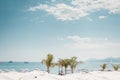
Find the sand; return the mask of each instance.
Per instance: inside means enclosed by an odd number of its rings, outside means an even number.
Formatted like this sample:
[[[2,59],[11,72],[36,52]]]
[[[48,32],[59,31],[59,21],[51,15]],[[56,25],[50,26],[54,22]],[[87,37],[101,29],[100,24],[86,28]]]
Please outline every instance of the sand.
[[[20,72],[14,71],[4,72],[0,72],[0,80],[120,80],[120,71],[94,71],[86,73],[84,72],[77,73],[64,75],[62,76],[57,75],[49,74],[46,72],[35,70],[36,71],[26,72]]]

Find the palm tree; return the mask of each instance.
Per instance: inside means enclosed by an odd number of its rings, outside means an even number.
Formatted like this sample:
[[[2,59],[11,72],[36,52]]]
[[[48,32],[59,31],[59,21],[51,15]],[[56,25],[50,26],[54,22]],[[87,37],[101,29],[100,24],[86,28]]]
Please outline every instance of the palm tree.
[[[118,70],[120,67],[118,64],[112,64],[113,67],[115,71],[119,71]]]
[[[67,69],[70,63],[70,59],[63,59],[63,65],[65,69],[65,74],[67,74]]]
[[[63,59],[59,59],[58,64],[59,70],[59,72],[62,76],[63,72],[64,60]]]
[[[104,64],[100,65],[102,69],[103,72],[106,68],[108,66],[106,65],[108,64]]]
[[[52,63],[53,59],[53,55],[52,54],[48,54],[46,59],[44,59],[43,58],[42,63],[45,64],[47,68],[47,72],[50,73],[50,67],[54,66],[54,63]]]
[[[74,58],[73,56],[70,60],[70,63],[71,73],[73,73],[75,68],[76,68],[76,67],[78,63],[76,59],[78,58],[74,56]]]

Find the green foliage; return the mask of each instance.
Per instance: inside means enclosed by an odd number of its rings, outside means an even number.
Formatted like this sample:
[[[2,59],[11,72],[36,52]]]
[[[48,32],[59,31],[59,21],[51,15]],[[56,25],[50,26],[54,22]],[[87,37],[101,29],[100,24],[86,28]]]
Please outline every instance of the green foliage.
[[[64,60],[63,59],[59,59],[58,64],[61,68],[62,67],[64,66]]]
[[[107,65],[108,64],[104,64],[100,65],[103,71],[106,69]]]
[[[70,66],[72,74],[74,71],[74,70],[79,62],[77,62],[77,57],[73,56],[75,57],[71,57],[69,60],[69,58],[63,59],[59,59],[58,64],[59,68],[59,72],[62,73],[63,71],[63,66],[65,70],[65,75],[67,72],[66,73],[68,66]],[[60,70],[61,68],[61,72]]]
[[[69,64],[71,68],[71,72],[73,73],[75,68],[76,68],[77,64],[78,64],[77,59],[77,57],[73,57],[70,59],[70,63]]]
[[[65,75],[67,72],[67,67],[68,67],[70,63],[70,59],[63,59],[63,66],[65,69]]]
[[[68,67],[70,63],[70,59],[63,59],[63,65],[66,69]]]
[[[52,63],[53,59],[53,55],[52,54],[48,54],[46,59],[44,59],[42,60],[42,64],[45,64],[47,68],[47,72],[50,73],[50,67],[53,67],[54,65],[54,63]]]
[[[59,59],[57,63],[57,65],[59,68],[58,72],[59,71],[58,73],[59,75],[63,75],[63,73],[64,61],[63,59]]]
[[[118,71],[119,67],[120,68],[119,64],[112,64],[113,67],[115,71]]]

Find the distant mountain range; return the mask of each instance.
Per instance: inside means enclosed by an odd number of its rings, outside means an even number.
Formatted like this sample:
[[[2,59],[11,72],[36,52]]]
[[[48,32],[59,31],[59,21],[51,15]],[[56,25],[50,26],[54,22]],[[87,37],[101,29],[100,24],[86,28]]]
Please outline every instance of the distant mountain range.
[[[101,59],[90,59],[86,61],[88,62],[120,62],[120,57],[107,57],[109,58]]]

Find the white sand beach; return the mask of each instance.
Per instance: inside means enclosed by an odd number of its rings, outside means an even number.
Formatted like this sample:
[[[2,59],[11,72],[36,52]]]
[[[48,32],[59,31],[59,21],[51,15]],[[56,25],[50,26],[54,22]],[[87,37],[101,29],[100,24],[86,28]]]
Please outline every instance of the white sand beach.
[[[1,72],[0,75],[0,80],[119,80],[120,78],[120,71],[94,71],[86,73],[84,72],[77,73],[64,75],[62,76],[50,74],[46,73],[48,72],[39,71],[35,70],[37,71],[25,72],[18,72],[14,71],[6,72]]]

